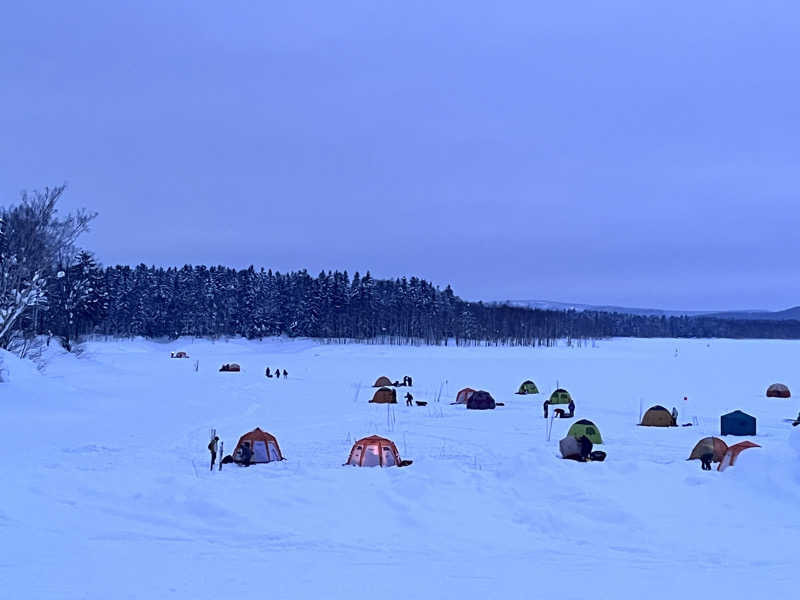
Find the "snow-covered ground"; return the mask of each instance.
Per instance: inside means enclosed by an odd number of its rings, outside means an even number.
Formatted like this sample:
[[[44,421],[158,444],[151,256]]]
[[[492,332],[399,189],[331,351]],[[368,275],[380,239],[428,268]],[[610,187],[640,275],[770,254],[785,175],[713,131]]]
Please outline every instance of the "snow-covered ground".
[[[786,418],[797,415],[800,401],[764,398],[767,385],[780,380],[799,392],[800,343],[779,341],[615,340],[584,348],[479,348],[322,345],[308,340],[222,341],[183,340],[168,344],[137,340],[86,343],[80,358],[51,348],[43,372],[3,352],[6,383],[0,383],[0,412],[5,462],[0,508],[0,595],[5,598],[227,598],[242,597],[351,599],[367,594],[383,598],[608,598],[759,598],[796,591],[800,526],[800,446]],[[541,409],[544,396],[517,396],[512,392],[528,377],[547,395],[559,384],[574,394],[578,418],[594,419],[606,441],[607,462],[584,464],[559,459],[558,444],[572,421],[555,421],[549,442]],[[704,473],[697,462],[684,460],[700,437],[719,434],[719,414],[739,408],[758,417],[758,436],[750,438],[764,447],[744,452],[734,468]],[[214,426],[230,452],[240,435],[258,426],[276,436],[288,461],[208,472],[208,431]],[[401,469],[360,469],[342,466],[354,439],[375,433],[390,437],[413,466]],[[413,394],[428,407],[371,405],[372,383],[380,374],[399,380],[406,373],[414,377]],[[697,416],[700,426],[664,429],[636,427],[641,402],[679,408],[681,423]],[[494,411],[470,411],[448,404],[465,385],[488,390],[505,405]],[[264,366],[287,368],[289,380],[265,379]],[[222,362],[240,362],[242,373],[218,373]],[[188,350],[190,360],[170,360],[171,350]]]

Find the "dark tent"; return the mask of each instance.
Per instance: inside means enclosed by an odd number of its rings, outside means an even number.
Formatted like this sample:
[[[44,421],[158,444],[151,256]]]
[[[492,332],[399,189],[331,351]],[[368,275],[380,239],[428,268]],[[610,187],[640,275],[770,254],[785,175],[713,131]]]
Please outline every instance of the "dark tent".
[[[774,384],[770,385],[766,393],[767,397],[788,398],[792,396],[789,389],[786,385],[779,383]]]
[[[721,416],[721,435],[735,435],[739,436],[756,435],[756,418],[747,414],[740,410],[737,410]]]
[[[397,403],[396,390],[383,387],[376,391],[370,403]]]
[[[467,402],[467,409],[483,410],[488,409],[495,409],[496,405],[495,401],[489,393],[481,390],[476,392],[470,396]]]

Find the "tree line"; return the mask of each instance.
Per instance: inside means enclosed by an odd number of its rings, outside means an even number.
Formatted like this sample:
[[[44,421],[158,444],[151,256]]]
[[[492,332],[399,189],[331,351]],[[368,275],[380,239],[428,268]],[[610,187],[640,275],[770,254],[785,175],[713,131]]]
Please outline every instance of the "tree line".
[[[23,195],[18,205],[0,210],[0,346],[24,352],[41,336],[55,337],[69,350],[80,337],[95,334],[119,337],[240,336],[255,338],[283,335],[343,342],[352,340],[400,344],[442,344],[553,345],[558,340],[581,344],[589,340],[614,337],[725,338],[800,338],[800,321],[749,321],[697,316],[668,317],[571,310],[547,310],[461,300],[448,285],[443,290],[420,278],[375,279],[369,273],[349,275],[346,271],[324,271],[313,277],[306,270],[283,273],[250,267],[238,270],[223,266],[187,265],[176,269],[143,265],[102,267],[88,250],[77,247],[77,240],[95,216],[83,210],[60,218],[55,207],[65,188],[59,187]]]

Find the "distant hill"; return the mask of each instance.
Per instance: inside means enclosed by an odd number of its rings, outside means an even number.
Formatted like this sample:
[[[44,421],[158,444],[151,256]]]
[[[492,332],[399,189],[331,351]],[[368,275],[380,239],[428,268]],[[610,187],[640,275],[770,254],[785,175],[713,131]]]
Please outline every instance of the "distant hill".
[[[574,303],[568,303],[540,300],[508,300],[508,305],[547,310],[564,310],[591,311],[648,316],[704,316],[724,319],[747,320],[800,320],[800,306],[794,307],[779,311],[751,310],[713,311],[656,309],[605,305],[594,305]]]

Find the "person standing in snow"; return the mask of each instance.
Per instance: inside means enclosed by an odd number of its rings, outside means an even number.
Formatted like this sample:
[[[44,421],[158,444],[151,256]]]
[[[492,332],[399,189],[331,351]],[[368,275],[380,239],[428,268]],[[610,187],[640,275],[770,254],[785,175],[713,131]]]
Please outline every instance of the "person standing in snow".
[[[544,416],[544,418],[548,418],[548,414],[549,400],[545,400],[543,404]]]
[[[279,379],[280,377],[280,371],[281,370],[277,369],[275,371],[275,377]]]
[[[219,440],[219,436],[214,436],[208,445],[208,450],[210,451],[211,457],[210,470],[214,471],[213,470],[215,462],[216,462],[217,450]]]
[[[267,366],[266,369],[265,373],[266,377],[271,378],[273,378],[272,377],[269,366],[268,368]]]
[[[575,406],[574,402],[571,398],[570,401],[568,405],[568,414],[562,415],[565,417],[570,418],[574,417]]]
[[[412,406],[413,396],[410,392],[407,392],[405,396],[406,400],[406,405],[408,406]]]
[[[288,373],[286,369],[283,369],[283,376],[285,380],[288,376]]]
[[[673,426],[677,426],[678,414],[677,408],[673,406],[671,413]]]

